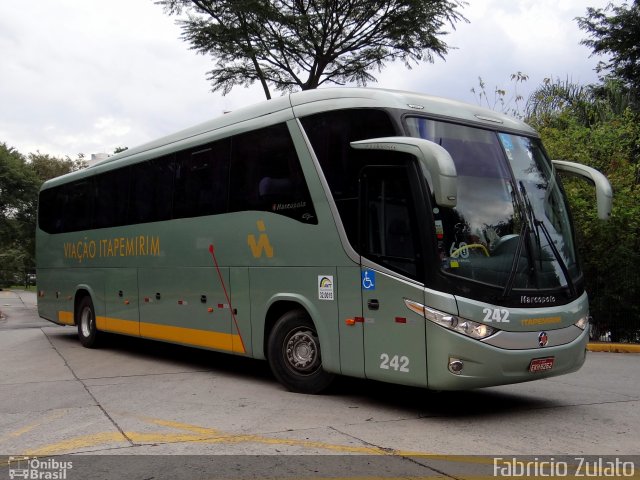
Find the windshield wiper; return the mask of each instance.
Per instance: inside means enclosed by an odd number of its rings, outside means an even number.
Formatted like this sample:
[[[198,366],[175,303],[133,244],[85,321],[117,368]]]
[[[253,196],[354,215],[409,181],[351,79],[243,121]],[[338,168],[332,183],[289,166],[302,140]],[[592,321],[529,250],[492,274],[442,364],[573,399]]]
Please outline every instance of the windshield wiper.
[[[542,252],[539,231],[541,229],[555,258],[564,276],[572,298],[575,297],[576,293],[575,287],[570,275],[566,264],[552,239],[550,234],[544,223],[536,218],[533,208],[531,205],[526,189],[522,181],[519,181],[520,191],[523,198],[523,204],[526,210],[527,222],[530,226],[529,227],[534,234],[536,239],[536,244],[538,248],[538,254],[540,258],[541,269],[542,267]]]
[[[524,240],[528,234],[529,230],[528,223],[524,221],[519,236],[518,243],[516,247],[509,275],[504,289],[502,295],[503,298],[506,298],[510,293],[513,287],[518,267],[519,261],[524,243]],[[531,264],[529,264],[530,268],[531,270]]]
[[[519,211],[522,221],[522,225],[518,241],[512,262],[508,279],[503,290],[502,297],[505,298],[510,294],[513,288],[523,247],[527,238],[532,231],[531,226],[531,219],[529,218],[528,211],[524,204],[526,202],[521,197],[526,197],[526,192],[520,191],[521,198],[517,195],[517,190],[512,183],[511,195],[512,193],[512,203],[515,209]],[[534,261],[529,242],[526,242],[526,250],[529,276],[535,275],[535,270]]]
[[[561,269],[566,281],[572,298],[575,297],[576,293],[575,287],[568,270],[567,266],[562,257],[555,244],[552,240],[547,228],[544,223],[534,218],[536,228],[540,227],[545,236],[550,247]]]

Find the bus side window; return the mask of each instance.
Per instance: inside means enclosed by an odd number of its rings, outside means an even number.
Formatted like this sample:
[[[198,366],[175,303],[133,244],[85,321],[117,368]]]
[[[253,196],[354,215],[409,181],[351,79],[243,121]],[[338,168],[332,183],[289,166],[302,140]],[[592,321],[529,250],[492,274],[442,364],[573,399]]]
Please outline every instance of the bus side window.
[[[285,124],[280,124],[239,135],[232,138],[232,151],[230,173],[229,202],[229,212],[252,210],[266,211],[282,215],[306,223],[317,224],[317,220],[306,182],[302,172],[292,139]]]
[[[60,187],[54,187],[40,192],[38,204],[38,224],[40,229],[48,233],[61,233],[60,227],[61,223],[61,216],[60,211],[57,206],[59,201],[59,197]]]
[[[172,154],[167,156],[133,165],[132,169],[129,208],[129,223],[142,223],[172,219],[172,206],[174,171],[175,167]]]
[[[350,142],[372,138],[392,136],[398,134],[387,112],[374,109],[346,109],[319,113],[302,118],[301,122],[317,157],[332,194],[349,241],[354,249],[358,250],[358,180],[361,169],[366,165],[386,163],[386,156],[383,152],[356,150],[350,146]]]
[[[229,164],[230,158],[230,139],[225,139],[195,149],[179,152],[177,156],[173,211],[173,218],[182,218],[227,213]]]
[[[93,191],[93,182],[91,178],[86,180],[81,180],[62,186],[61,191],[62,195],[57,198],[61,202],[62,220],[61,231],[66,232],[70,232],[84,230],[92,228]]]
[[[113,227],[126,224],[130,174],[130,167],[126,167],[101,174],[95,177],[94,222],[94,228],[102,228]]]

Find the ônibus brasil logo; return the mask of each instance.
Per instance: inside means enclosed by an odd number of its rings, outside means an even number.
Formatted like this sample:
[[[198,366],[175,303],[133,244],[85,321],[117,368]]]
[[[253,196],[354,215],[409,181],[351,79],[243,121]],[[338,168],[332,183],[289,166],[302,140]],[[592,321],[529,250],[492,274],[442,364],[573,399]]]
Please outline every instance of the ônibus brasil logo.
[[[8,459],[9,473],[9,479],[15,479],[52,480],[67,480],[67,471],[73,469],[73,462],[69,461],[62,461],[54,458],[40,459],[36,457],[20,456],[10,456]]]

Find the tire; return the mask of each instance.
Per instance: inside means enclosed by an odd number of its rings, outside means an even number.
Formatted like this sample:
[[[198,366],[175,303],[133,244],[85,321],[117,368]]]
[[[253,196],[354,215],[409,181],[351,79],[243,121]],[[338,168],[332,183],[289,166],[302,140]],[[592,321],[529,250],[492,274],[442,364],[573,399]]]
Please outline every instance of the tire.
[[[91,298],[88,296],[84,296],[80,302],[76,311],[76,322],[78,330],[78,336],[82,345],[87,348],[93,348],[98,347],[101,335],[97,330],[95,312]]]
[[[272,371],[277,380],[289,390],[294,392],[312,394],[318,393],[327,388],[333,379],[334,375],[324,371],[322,367],[320,344],[315,327],[307,313],[301,310],[286,312],[275,324],[268,340],[267,356]]]

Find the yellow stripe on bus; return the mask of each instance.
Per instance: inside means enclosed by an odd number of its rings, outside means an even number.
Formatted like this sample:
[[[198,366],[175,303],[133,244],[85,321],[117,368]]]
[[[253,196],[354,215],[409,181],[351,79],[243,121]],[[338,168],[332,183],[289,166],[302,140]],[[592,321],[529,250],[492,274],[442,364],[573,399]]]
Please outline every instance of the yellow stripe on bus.
[[[246,353],[241,338],[238,334],[234,334],[195,329],[127,320],[110,317],[96,316],[96,322],[97,328],[102,331],[117,333],[135,336],[141,336],[145,338],[172,342],[201,347],[227,351],[237,353]],[[58,319],[60,323],[73,324],[73,312],[58,311]]]
[[[138,321],[125,320],[111,317],[103,317],[97,316],[96,321],[97,329],[111,332],[135,336],[140,336],[139,324]]]
[[[67,325],[74,325],[74,317],[73,312],[62,311],[58,311],[58,322]]]
[[[203,330],[194,329],[165,325],[146,323],[140,322],[140,333],[142,337],[174,342],[196,346],[224,350],[239,353],[245,353],[239,335]]]

